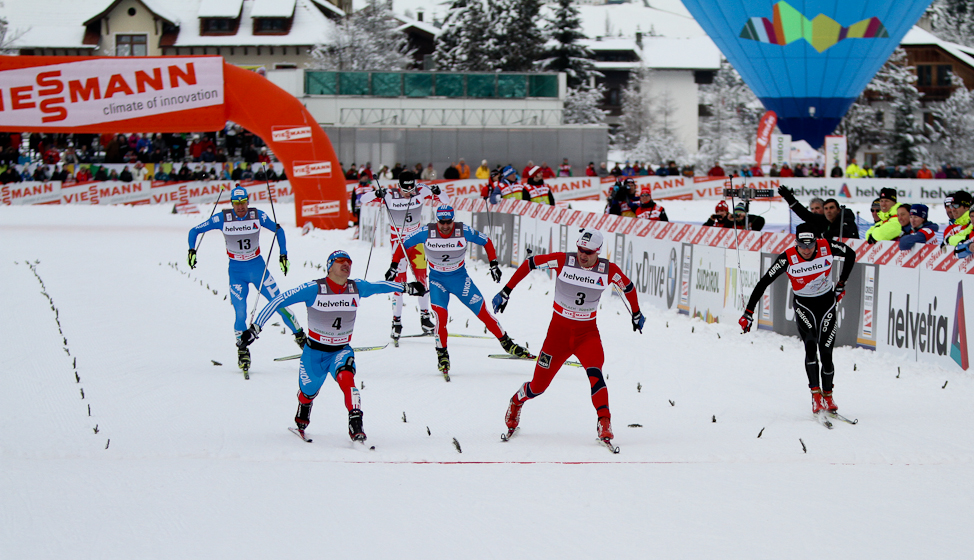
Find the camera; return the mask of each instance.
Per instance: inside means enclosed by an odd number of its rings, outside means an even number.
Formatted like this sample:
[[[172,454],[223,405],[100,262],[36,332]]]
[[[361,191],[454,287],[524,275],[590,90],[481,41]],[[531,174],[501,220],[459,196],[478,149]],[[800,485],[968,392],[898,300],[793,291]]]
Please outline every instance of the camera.
[[[774,189],[760,189],[741,187],[743,188],[723,188],[723,196],[726,198],[736,198],[745,201],[761,198],[771,198],[775,196]]]

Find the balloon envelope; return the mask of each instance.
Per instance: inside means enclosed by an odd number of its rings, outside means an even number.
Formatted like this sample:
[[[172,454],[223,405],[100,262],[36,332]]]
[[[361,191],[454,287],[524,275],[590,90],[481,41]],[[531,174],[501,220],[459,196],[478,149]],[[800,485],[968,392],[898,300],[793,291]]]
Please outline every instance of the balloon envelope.
[[[776,112],[780,130],[817,148],[839,123],[848,109],[928,6],[932,0],[780,0],[683,0],[684,4],[767,108]]]

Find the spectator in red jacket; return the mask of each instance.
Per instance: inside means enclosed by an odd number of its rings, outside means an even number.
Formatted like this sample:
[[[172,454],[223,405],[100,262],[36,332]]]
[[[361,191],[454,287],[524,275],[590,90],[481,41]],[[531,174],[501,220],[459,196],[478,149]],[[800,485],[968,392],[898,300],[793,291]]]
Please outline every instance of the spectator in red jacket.
[[[526,178],[530,176],[529,174],[531,169],[536,166],[532,160],[528,160],[527,164],[523,169],[521,175],[522,178]]]
[[[596,169],[595,170],[594,162],[590,162],[586,168],[585,170],[585,174],[586,176],[593,177],[598,176],[598,173]]]
[[[720,163],[715,163],[713,167],[708,171],[707,175],[711,177],[725,177],[725,170],[718,164]]]
[[[541,169],[542,173],[542,177],[545,179],[553,178],[556,176],[554,171],[548,166],[546,162],[542,162]]]
[[[787,163],[784,163],[780,170],[780,177],[784,178],[789,177],[794,177],[794,172]]]

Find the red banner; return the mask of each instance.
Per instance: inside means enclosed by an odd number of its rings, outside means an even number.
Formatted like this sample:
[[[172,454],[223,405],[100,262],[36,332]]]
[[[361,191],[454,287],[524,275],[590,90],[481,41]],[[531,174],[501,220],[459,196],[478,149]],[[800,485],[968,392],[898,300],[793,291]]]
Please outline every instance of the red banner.
[[[769,110],[763,116],[759,122],[757,133],[755,156],[756,165],[761,165],[765,151],[770,141],[770,137],[776,125],[777,117],[774,111]]]

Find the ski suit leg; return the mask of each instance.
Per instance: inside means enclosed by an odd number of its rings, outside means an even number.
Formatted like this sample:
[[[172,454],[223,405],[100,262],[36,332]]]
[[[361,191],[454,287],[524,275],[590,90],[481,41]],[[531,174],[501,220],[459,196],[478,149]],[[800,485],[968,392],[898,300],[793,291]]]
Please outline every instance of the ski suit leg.
[[[585,369],[589,379],[591,388],[591,400],[599,418],[605,417],[610,419],[608,392],[603,375],[602,370],[604,363],[604,350],[598,329],[595,320],[583,322],[583,326],[575,328],[574,339],[574,353],[579,359]]]
[[[328,370],[332,362],[332,353],[323,352],[312,348],[307,344],[302,352],[299,368],[299,402],[302,395],[310,402],[318,393],[324,381],[328,375]]]
[[[488,312],[483,296],[475,284],[464,269],[462,280],[459,279],[451,285],[452,293],[458,297],[464,305],[469,308],[496,338],[500,339],[505,335],[505,331],[500,325],[498,321]]]
[[[257,271],[253,279],[254,285],[260,287],[260,293],[269,301],[276,297],[280,292],[275,280],[268,270],[265,274],[263,271],[263,264],[262,262],[261,270]],[[285,325],[294,333],[302,329],[295,316],[287,307],[277,309],[277,312],[281,317]],[[261,280],[261,275],[264,275],[263,285],[257,285]]]
[[[356,388],[354,377],[355,373],[354,352],[351,347],[347,346],[341,351],[336,353],[332,361],[330,370],[343,393],[345,405],[348,411],[361,407],[360,391]]]
[[[536,364],[532,380],[523,384],[519,390],[513,397],[514,402],[521,404],[542,394],[547,388],[564,363],[573,353],[573,339],[569,321],[554,314]]]
[[[229,271],[229,279],[230,297],[234,312],[234,329],[238,335],[248,328],[247,322],[247,298],[249,294],[249,285],[250,283],[248,271],[238,263],[234,261],[230,261]]]
[[[448,333],[446,327],[448,320],[448,307],[450,294],[445,285],[441,283],[439,277],[433,277],[431,274],[429,285],[432,308],[437,317],[436,326],[436,341],[435,343],[437,348],[446,348]]]
[[[835,369],[832,356],[837,328],[837,304],[833,303],[824,314],[821,319],[821,329],[818,348],[821,361],[821,388],[823,392],[832,392],[834,383],[833,382]]]
[[[805,348],[805,367],[810,389],[820,387],[818,354],[819,338],[821,323],[821,306],[817,298],[795,297],[794,302],[795,319],[799,333]]]
[[[415,279],[428,287],[427,272],[427,265],[425,255],[425,249],[424,245],[418,245],[406,250],[407,258],[412,269]],[[420,307],[421,311],[428,311],[430,302],[429,292],[419,298]]]

